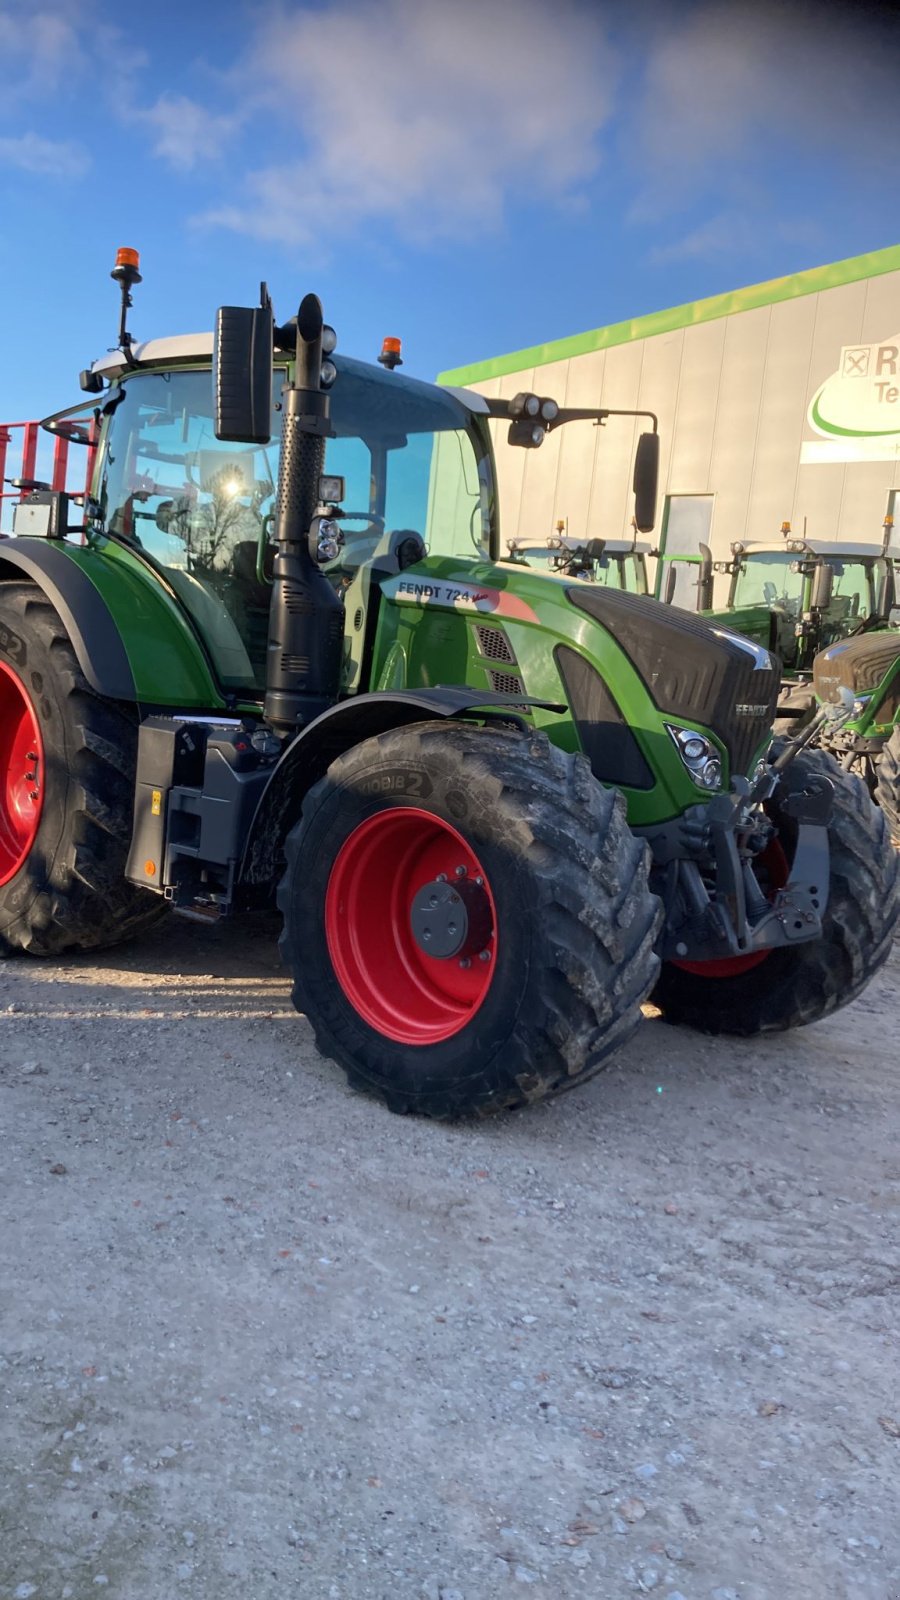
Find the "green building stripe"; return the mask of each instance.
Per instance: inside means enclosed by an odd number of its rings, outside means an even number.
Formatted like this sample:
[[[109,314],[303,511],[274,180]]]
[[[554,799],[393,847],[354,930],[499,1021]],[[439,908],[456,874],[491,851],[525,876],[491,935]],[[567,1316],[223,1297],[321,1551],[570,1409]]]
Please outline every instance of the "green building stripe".
[[[900,244],[833,263],[593,330],[440,373],[437,382],[448,385],[468,385],[672,331],[741,312],[797,298],[900,269]]]

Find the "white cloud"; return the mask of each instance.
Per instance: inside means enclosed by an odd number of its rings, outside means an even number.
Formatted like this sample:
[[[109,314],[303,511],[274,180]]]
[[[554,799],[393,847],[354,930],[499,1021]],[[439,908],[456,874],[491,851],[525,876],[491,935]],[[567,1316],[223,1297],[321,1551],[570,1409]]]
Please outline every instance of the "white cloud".
[[[151,108],[131,112],[130,120],[142,121],[156,129],[157,136],[152,152],[178,170],[189,171],[205,162],[219,159],[241,124],[241,115],[215,114],[190,97],[163,93]]]
[[[651,28],[642,88],[632,121],[631,144],[642,186],[631,208],[631,221],[648,222],[662,212],[680,210],[687,198],[708,188],[731,200],[740,196],[761,159],[777,162],[780,148],[784,170],[795,168],[799,157],[819,158],[823,177],[829,163],[847,156],[865,160],[869,169],[894,164],[899,123],[894,61],[885,46],[886,35],[871,18],[840,7],[820,8],[804,3],[774,4],[769,0],[737,7],[728,0],[714,0],[697,8],[658,8]]]
[[[782,220],[772,216],[765,217],[754,210],[726,209],[710,217],[679,238],[667,243],[655,245],[649,250],[647,258],[654,265],[695,260],[709,261],[734,256],[751,264],[756,257],[764,255],[773,237],[787,244],[817,247],[818,236],[815,224],[801,219]]]
[[[600,163],[597,135],[610,116],[615,67],[598,11],[569,0],[550,7],[542,0],[339,0],[326,10],[282,12],[263,23],[239,76],[282,122],[277,141],[301,153],[250,172],[237,192],[200,219],[268,239],[299,245],[353,231],[390,227],[415,240],[495,229],[511,196],[542,196],[552,203],[572,197]]]
[[[79,68],[84,59],[77,26],[61,7],[43,6],[25,16],[21,6],[0,5],[0,56],[4,69],[3,100],[5,105],[16,104],[56,90],[68,75]]]
[[[74,142],[48,140],[30,132],[16,137],[0,137],[0,166],[10,167],[33,175],[50,176],[62,179],[76,179],[84,176],[91,164],[89,153],[84,147]]]

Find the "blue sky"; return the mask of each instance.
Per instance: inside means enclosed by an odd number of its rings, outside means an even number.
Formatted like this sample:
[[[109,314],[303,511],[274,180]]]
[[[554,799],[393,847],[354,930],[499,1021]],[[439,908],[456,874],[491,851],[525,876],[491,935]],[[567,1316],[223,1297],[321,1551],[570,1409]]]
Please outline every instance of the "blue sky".
[[[77,371],[114,342],[117,292],[107,276],[118,244],[140,248],[145,281],[135,292],[134,331],[143,337],[208,328],[219,303],[252,303],[264,277],[284,318],[309,288],[319,292],[345,352],[374,359],[384,333],[402,335],[408,372],[420,375],[897,242],[898,25],[873,7],[793,4],[583,4],[574,0],[356,0],[270,5],[157,0],[152,6],[40,0],[32,10],[0,2],[0,419],[40,415],[78,399]]]

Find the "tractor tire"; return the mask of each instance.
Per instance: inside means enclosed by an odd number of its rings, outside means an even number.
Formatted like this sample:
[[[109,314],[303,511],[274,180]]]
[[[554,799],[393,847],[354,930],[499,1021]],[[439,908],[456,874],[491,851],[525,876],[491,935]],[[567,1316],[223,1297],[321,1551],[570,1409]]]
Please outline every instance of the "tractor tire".
[[[286,841],[287,871],[277,896],[284,919],[282,955],[293,976],[293,1004],[310,1019],[320,1051],[343,1066],[353,1086],[381,1097],[392,1110],[448,1119],[533,1102],[591,1078],[636,1027],[659,966],[653,948],[660,918],[659,902],[649,889],[646,849],[627,827],[622,797],[596,783],[583,756],[565,755],[540,734],[429,722],[387,732],[342,754],[305,798],[300,820]],[[451,908],[455,889],[464,895],[463,942]],[[436,915],[429,908],[443,895],[451,898]],[[433,935],[445,943],[437,953],[425,943]]]
[[[97,696],[86,684],[60,616],[37,588],[27,583],[0,584],[0,950],[44,957],[119,943],[155,921],[166,909],[160,898],[126,883],[124,870],[131,837],[137,739],[134,710]]]
[[[890,846],[886,818],[872,803],[863,780],[844,771],[829,753],[807,749],[796,758],[795,766],[803,765],[810,776],[827,777],[834,785],[834,803],[828,830],[830,857],[829,899],[823,920],[823,935],[817,940],[748,957],[743,971],[729,975],[702,976],[665,961],[653,999],[667,1021],[708,1033],[747,1036],[790,1029],[815,1022],[855,999],[887,959],[900,916],[900,859]],[[779,840],[789,861],[790,840]]]
[[[900,851],[900,724],[898,724],[882,751],[877,767],[874,799],[887,819],[892,843]]]

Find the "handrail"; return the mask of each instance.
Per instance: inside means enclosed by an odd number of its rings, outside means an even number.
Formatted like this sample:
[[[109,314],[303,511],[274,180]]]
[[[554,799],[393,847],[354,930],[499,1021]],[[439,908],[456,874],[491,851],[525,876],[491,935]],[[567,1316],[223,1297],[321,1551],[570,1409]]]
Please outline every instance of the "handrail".
[[[10,447],[19,442],[13,438],[16,430],[22,430],[22,445],[18,478],[25,480],[35,480],[41,424],[39,420],[0,422],[0,537],[6,536],[8,531],[1,526],[6,502],[20,502],[29,491],[24,487],[9,486],[7,466]],[[68,487],[70,440],[59,433],[53,436],[53,453],[50,486],[53,491],[67,491],[72,494],[88,494],[91,486],[96,448],[96,443],[88,445],[83,482],[76,487]]]

